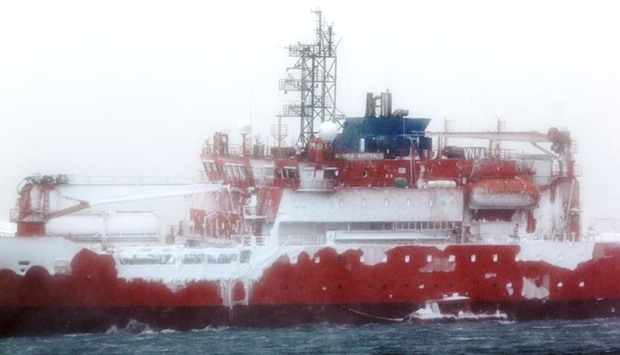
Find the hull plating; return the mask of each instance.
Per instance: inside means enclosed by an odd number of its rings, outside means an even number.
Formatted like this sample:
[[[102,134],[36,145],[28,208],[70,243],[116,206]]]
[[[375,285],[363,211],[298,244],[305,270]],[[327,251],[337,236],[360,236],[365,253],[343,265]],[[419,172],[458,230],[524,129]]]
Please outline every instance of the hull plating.
[[[189,281],[174,291],[162,282],[119,278],[113,257],[82,250],[72,259],[70,275],[50,275],[45,268],[33,266],[22,277],[9,269],[0,270],[0,320],[2,335],[35,334],[54,332],[104,331],[112,326],[123,327],[132,319],[146,323],[156,328],[193,329],[223,325],[256,326],[277,326],[316,322],[359,323],[395,321],[423,305],[424,301],[455,293],[471,297],[473,310],[479,312],[500,310],[517,320],[553,318],[613,317],[620,308],[620,285],[614,281],[620,279],[620,246],[613,244],[590,244],[588,248],[576,242],[575,252],[582,255],[583,261],[567,263],[569,249],[557,251],[553,260],[542,260],[518,245],[448,245],[442,248],[431,246],[401,246],[388,249],[378,263],[367,263],[368,249],[353,248],[340,252],[331,247],[323,247],[313,253],[303,251],[293,260],[285,253],[254,280],[240,277],[232,287],[224,288],[222,280]]]

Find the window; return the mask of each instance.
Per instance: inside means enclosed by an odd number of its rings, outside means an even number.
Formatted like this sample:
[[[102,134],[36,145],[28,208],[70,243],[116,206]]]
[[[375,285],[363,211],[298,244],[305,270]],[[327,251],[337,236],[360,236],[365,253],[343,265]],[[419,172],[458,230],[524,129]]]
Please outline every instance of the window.
[[[262,168],[258,167],[252,167],[252,172],[254,177],[257,178],[263,178],[265,174],[264,170]]]
[[[210,161],[204,161],[203,164],[204,168],[207,173],[211,173],[216,172],[216,167],[214,162]]]
[[[301,171],[301,175],[302,179],[305,179],[310,180],[315,178],[315,169],[311,167],[304,167]]]
[[[338,176],[338,169],[334,168],[325,168],[323,171],[323,178],[328,179],[333,179]]]
[[[281,169],[281,177],[285,179],[299,179],[299,174],[297,168],[293,167],[285,167]]]
[[[204,254],[187,254],[183,256],[182,261],[183,264],[200,264],[204,263],[206,258]]]

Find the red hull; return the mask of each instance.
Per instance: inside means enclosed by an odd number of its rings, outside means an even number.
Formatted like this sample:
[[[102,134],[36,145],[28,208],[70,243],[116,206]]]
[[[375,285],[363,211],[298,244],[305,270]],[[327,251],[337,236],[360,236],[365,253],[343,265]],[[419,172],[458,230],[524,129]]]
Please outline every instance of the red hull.
[[[113,259],[84,250],[76,255],[71,264],[72,274],[51,276],[41,267],[32,267],[22,277],[7,269],[0,270],[0,332],[3,336],[67,332],[89,332],[104,331],[112,326],[123,327],[132,319],[159,329],[197,329],[209,326],[231,325],[238,326],[281,326],[314,322],[359,323],[380,322],[398,319],[420,307],[424,301],[448,294],[457,293],[471,297],[474,312],[501,310],[516,320],[564,318],[612,317],[620,307],[620,285],[612,280],[620,279],[620,246],[615,244],[596,244],[591,258],[581,263],[573,270],[552,265],[543,261],[518,261],[519,245],[451,245],[442,250],[431,246],[401,246],[389,250],[385,261],[374,265],[363,264],[360,259],[361,251],[352,249],[340,254],[327,246],[313,255],[302,252],[294,264],[284,257],[265,270],[261,278],[252,285],[246,304],[242,304],[247,289],[238,282],[232,293],[233,306],[224,305],[218,282],[191,282],[175,292],[161,283],[118,278]],[[549,292],[545,295],[528,294],[528,287],[544,288]]]

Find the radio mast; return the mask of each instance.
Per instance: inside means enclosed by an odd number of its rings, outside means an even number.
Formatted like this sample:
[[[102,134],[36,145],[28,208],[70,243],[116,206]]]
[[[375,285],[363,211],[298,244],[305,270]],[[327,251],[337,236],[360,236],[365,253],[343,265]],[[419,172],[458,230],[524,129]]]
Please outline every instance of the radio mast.
[[[337,61],[336,52],[337,46],[334,42],[334,34],[332,26],[325,26],[321,10],[314,10],[313,13],[317,15],[316,40],[313,44],[304,44],[298,43],[287,47],[290,57],[298,58],[295,64],[287,69],[287,78],[280,80],[279,87],[285,94],[289,91],[300,91],[300,101],[292,104],[284,105],[282,114],[283,117],[300,117],[300,132],[298,143],[305,145],[309,139],[316,136],[320,124],[326,121],[336,121],[336,75]]]

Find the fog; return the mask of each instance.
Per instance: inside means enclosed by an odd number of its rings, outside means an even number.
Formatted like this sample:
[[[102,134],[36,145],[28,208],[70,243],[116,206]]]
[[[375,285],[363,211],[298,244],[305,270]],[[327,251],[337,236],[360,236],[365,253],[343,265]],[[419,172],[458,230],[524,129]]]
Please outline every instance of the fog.
[[[282,105],[296,97],[278,92],[278,80],[286,76],[286,67],[293,64],[285,49],[288,44],[313,41],[316,16],[309,11],[320,7],[328,23],[333,23],[338,40],[338,109],[351,116],[364,114],[365,92],[392,91],[395,108],[409,108],[410,116],[434,118],[429,130],[440,130],[444,117],[454,121],[458,130],[493,130],[498,116],[507,122],[508,129],[545,131],[552,126],[569,129],[578,143],[578,159],[583,168],[582,195],[584,207],[591,217],[620,217],[616,207],[620,198],[620,141],[616,136],[620,126],[620,1],[379,1],[135,1],[0,1],[0,220],[6,220],[17,196],[16,187],[22,178],[33,173],[63,173],[84,176],[127,176],[194,177],[199,169],[199,154],[203,141],[216,130],[234,130],[240,119],[252,120],[254,133],[270,140],[269,129]],[[287,120],[291,132],[298,129],[298,119]]]

